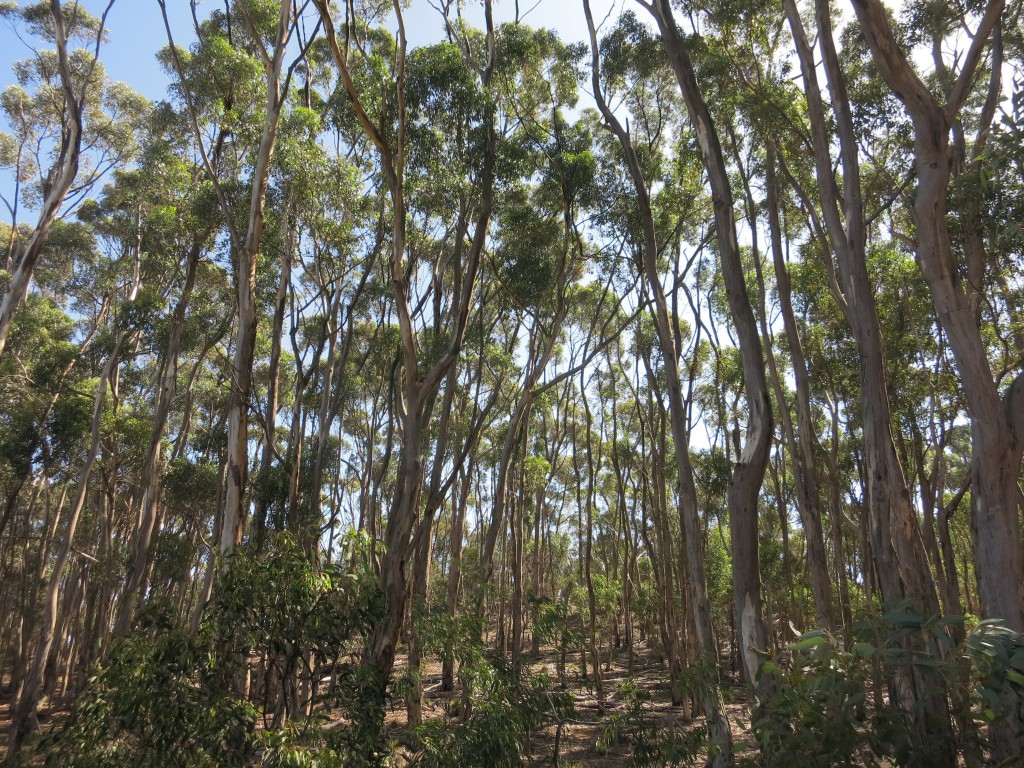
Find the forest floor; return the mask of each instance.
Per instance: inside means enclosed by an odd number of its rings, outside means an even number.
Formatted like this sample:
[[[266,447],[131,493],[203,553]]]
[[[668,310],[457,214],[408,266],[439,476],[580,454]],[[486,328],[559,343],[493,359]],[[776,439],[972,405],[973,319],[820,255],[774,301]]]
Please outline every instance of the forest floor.
[[[655,655],[641,646],[634,658],[633,673],[629,673],[627,656],[624,652],[605,660],[602,671],[605,706],[602,714],[590,680],[581,679],[579,654],[566,658],[565,688],[556,688],[556,692],[568,694],[574,701],[574,712],[560,727],[553,712],[545,717],[543,726],[530,736],[528,760],[530,765],[552,765],[557,739],[559,748],[558,763],[561,767],[616,768],[632,765],[634,747],[628,737],[600,745],[607,727],[621,720],[629,708],[622,687],[631,679],[643,698],[642,715],[645,725],[665,733],[680,734],[702,726],[703,717],[688,717],[688,707],[672,706],[666,667]],[[749,730],[749,701],[746,688],[726,678],[723,689],[727,717],[731,727],[737,757],[752,757],[756,755]],[[432,660],[423,667],[423,719],[442,718],[458,703],[460,692],[441,692],[441,664]],[[401,700],[395,700],[387,719],[391,737],[400,743],[411,743],[405,708]],[[0,692],[0,763],[5,756],[10,732],[11,701]],[[539,655],[528,657],[533,673],[545,672],[557,681],[555,651],[544,648]],[[60,718],[65,712],[44,707],[39,716],[43,727]],[[400,656],[396,664],[396,676],[402,675],[405,659]]]
[[[579,654],[571,655],[566,659],[565,691],[573,698],[575,712],[561,726],[558,758],[560,767],[585,766],[589,768],[619,768],[633,765],[633,745],[628,737],[601,744],[606,728],[626,716],[629,706],[622,689],[630,679],[642,695],[642,718],[646,726],[663,732],[680,734],[702,726],[705,718],[689,716],[687,707],[672,705],[667,667],[642,644],[637,650],[631,675],[626,652],[603,657],[602,676],[605,702],[603,715],[593,689],[592,680],[581,679]],[[745,687],[727,677],[723,682],[723,696],[737,758],[753,758],[757,755],[749,729],[749,696]],[[433,662],[423,664],[423,719],[444,717],[447,707],[457,703],[459,692],[441,692],[441,665]],[[529,760],[531,765],[552,765],[559,728],[555,715],[551,713],[546,717],[544,727],[531,735]],[[533,673],[545,672],[553,680],[557,681],[556,655],[553,649],[543,649],[539,655],[528,657]],[[400,702],[397,702],[388,722],[399,735],[405,732],[406,714]],[[704,764],[700,758],[695,764]]]

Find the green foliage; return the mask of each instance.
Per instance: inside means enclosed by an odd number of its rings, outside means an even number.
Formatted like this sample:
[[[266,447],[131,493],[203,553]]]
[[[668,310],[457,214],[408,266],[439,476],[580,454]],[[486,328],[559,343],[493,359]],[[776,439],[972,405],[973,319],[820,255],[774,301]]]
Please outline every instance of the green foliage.
[[[515,768],[521,765],[528,750],[531,733],[541,726],[548,713],[562,720],[572,712],[572,700],[570,696],[553,692],[551,680],[544,674],[532,674],[524,668],[507,667],[499,660],[487,659],[476,668],[477,686],[470,717],[454,722],[438,719],[428,721],[417,730],[422,749],[413,764],[421,768]]]
[[[502,266],[503,281],[507,290],[514,296],[518,304],[528,307],[537,307],[550,294],[558,277],[558,262],[563,241],[562,228],[558,221],[540,214],[527,199],[515,204],[509,202],[498,216],[501,244],[498,253]]]
[[[982,622],[958,645],[950,637],[966,621],[960,616],[922,618],[902,604],[880,617],[857,624],[848,647],[825,630],[810,631],[762,665],[761,673],[773,692],[754,724],[767,766],[928,766],[946,747],[969,752],[984,744],[982,727],[1005,716],[1015,700],[1024,704],[1024,637],[995,622]],[[951,720],[940,730],[922,728],[923,711],[894,705],[893,694],[913,676],[918,681],[917,702],[948,696]],[[948,745],[936,742],[936,731],[948,735]]]
[[[48,765],[75,768],[138,765],[150,768],[212,768],[250,765],[258,750],[263,753],[264,765],[327,768],[344,764],[341,756],[362,753],[358,729],[326,729],[317,718],[277,733],[256,732],[257,710],[236,692],[234,681],[242,672],[247,650],[293,665],[305,654],[329,664],[331,683],[323,696],[350,718],[368,708],[373,693],[358,665],[344,661],[359,646],[380,611],[379,592],[365,556],[365,542],[354,538],[348,544],[351,567],[309,558],[296,540],[286,533],[270,537],[262,554],[241,547],[228,558],[205,622],[196,636],[180,625],[167,605],[160,603],[145,608],[134,632],[115,643],[107,660],[96,669],[71,716],[42,744]]]
[[[228,565],[217,590],[217,598],[209,611],[209,630],[218,641],[229,643],[229,649],[247,648],[277,654],[299,655],[310,651],[322,658],[337,659],[371,627],[381,608],[375,579],[365,558],[357,555],[354,568],[348,569],[346,563],[327,564],[311,560],[295,537],[288,532],[271,536],[264,552],[257,553],[248,547],[237,548],[228,555]],[[361,541],[353,541],[359,552],[364,552]]]
[[[335,743],[338,738],[332,738],[332,731],[321,727],[322,723],[314,721],[299,724],[287,723],[284,728],[277,730],[265,730],[258,733],[256,739],[262,768],[341,768],[346,765],[344,748]]]
[[[115,768],[127,765],[144,765],[150,768],[205,768],[245,766],[251,758],[251,737],[256,714],[248,704],[230,694],[225,677],[231,671],[211,652],[206,640],[194,637],[175,625],[166,606],[153,606],[143,614],[138,630],[115,645],[107,662],[95,672],[77,703],[73,718],[43,744],[47,766],[66,768]]]
[[[597,741],[596,750],[603,755],[613,744],[624,743],[629,745],[632,757],[629,764],[638,768],[662,768],[697,765],[700,751],[706,744],[706,730],[702,725],[679,731],[663,728],[654,721],[649,710],[650,694],[631,679],[624,683],[619,690],[624,706],[623,710],[612,716]]]

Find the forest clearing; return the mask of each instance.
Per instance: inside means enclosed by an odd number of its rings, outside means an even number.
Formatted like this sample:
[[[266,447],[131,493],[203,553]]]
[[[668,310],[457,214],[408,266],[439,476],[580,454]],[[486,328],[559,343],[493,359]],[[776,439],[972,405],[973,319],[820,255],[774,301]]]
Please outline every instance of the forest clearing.
[[[0,0],[0,66],[10,69],[0,100],[0,246],[0,760],[10,768],[512,768],[525,765],[750,768],[1024,766],[1024,2],[980,0],[536,0]]]

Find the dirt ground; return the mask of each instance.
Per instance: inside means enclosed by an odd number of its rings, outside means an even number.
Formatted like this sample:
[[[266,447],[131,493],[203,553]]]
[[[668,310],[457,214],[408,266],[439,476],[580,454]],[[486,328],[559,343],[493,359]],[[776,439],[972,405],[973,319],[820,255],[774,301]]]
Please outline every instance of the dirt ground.
[[[566,659],[567,691],[573,696],[575,711],[571,721],[562,725],[559,749],[559,765],[615,768],[632,765],[632,750],[629,743],[614,743],[601,750],[598,743],[607,725],[627,709],[621,688],[630,678],[626,653],[622,653],[606,659],[602,674],[605,702],[603,716],[590,683],[579,678],[579,657]],[[699,727],[704,718],[688,718],[686,708],[672,706],[667,668],[645,648],[640,647],[634,661],[632,680],[645,695],[643,710],[648,721],[667,731],[678,733]],[[749,731],[749,708],[745,687],[725,679],[724,695],[726,712],[731,728],[737,756],[754,756],[753,741]],[[423,718],[443,717],[446,707],[458,693],[441,693],[441,664],[424,664],[422,679],[424,696]],[[558,724],[552,714],[542,729],[531,736],[530,765],[552,765]],[[553,680],[557,679],[554,652],[547,650],[529,661],[534,672],[546,671]],[[401,735],[407,722],[404,709],[399,701],[389,720],[392,727]]]
[[[562,722],[559,743],[558,764],[564,768],[571,766],[610,768],[631,765],[633,747],[627,742],[620,741],[599,749],[598,742],[610,722],[627,709],[621,689],[630,678],[625,653],[610,657],[603,668],[605,703],[603,715],[590,684],[579,677],[579,656],[568,658],[566,664],[566,692],[573,697],[575,709],[570,721]],[[671,704],[667,670],[654,655],[641,647],[634,659],[633,680],[645,699],[643,710],[648,721],[667,731],[679,733],[700,726],[701,719],[688,718],[686,707],[676,707]],[[753,755],[752,740],[748,730],[749,716],[745,688],[726,679],[724,691],[727,712],[737,753]],[[422,678],[424,697],[423,720],[442,717],[459,692],[441,692],[441,666],[432,661],[424,665]],[[530,765],[552,765],[559,726],[553,713],[541,729],[531,734],[529,760]],[[401,700],[396,700],[386,720],[397,742],[409,742],[405,708]],[[0,692],[0,757],[5,757],[10,730],[10,700]],[[544,671],[557,680],[554,651],[546,650],[529,661],[534,672]],[[62,713],[45,709],[40,712],[40,720],[44,725]],[[405,660],[400,656],[396,664],[396,678],[402,674]]]

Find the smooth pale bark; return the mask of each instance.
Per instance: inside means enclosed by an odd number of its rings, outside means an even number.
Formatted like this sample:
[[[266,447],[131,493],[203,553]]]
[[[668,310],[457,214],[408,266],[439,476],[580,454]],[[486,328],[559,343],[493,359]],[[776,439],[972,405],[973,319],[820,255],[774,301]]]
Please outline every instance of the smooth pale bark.
[[[226,485],[224,497],[224,515],[220,545],[223,552],[241,544],[245,520],[244,503],[249,471],[248,448],[248,425],[258,313],[256,303],[256,275],[264,228],[266,196],[278,129],[288,87],[282,81],[285,57],[294,24],[292,0],[280,0],[277,34],[272,52],[261,48],[266,82],[266,113],[259,146],[255,157],[247,227],[243,242],[234,242],[236,259],[235,279],[237,294],[237,328],[232,366],[231,394],[228,409],[228,427]],[[229,219],[233,212],[229,209],[223,212]]]
[[[778,187],[775,174],[775,148],[769,145],[766,169],[767,209],[769,222],[770,242],[780,310],[790,354],[796,393],[796,436],[788,412],[782,413],[782,422],[788,448],[797,471],[797,501],[808,550],[808,567],[817,624],[833,630],[836,624],[832,601],[832,593],[823,531],[818,473],[813,450],[816,439],[810,401],[810,376],[800,337],[792,304],[792,293],[788,270],[784,260],[778,201]]]
[[[679,351],[676,344],[665,291],[659,278],[658,263],[659,246],[654,223],[649,191],[629,135],[607,104],[601,84],[598,43],[589,0],[584,1],[592,54],[592,83],[594,94],[605,123],[622,146],[640,210],[643,236],[642,258],[645,283],[653,300],[654,323],[663,358],[671,428],[678,473],[679,512],[685,541],[698,646],[702,664],[706,665],[705,683],[701,696],[708,723],[710,741],[714,752],[710,763],[717,768],[733,764],[732,739],[719,688],[718,673],[718,652],[713,630],[703,548],[703,530],[699,519],[697,496],[689,453],[689,434],[679,371]]]
[[[972,533],[974,538],[977,576],[984,617],[1002,619],[1016,631],[1024,631],[1024,561],[1018,513],[1018,481],[1024,444],[1013,432],[987,357],[986,346],[953,250],[946,219],[951,164],[950,129],[970,92],[984,49],[1003,11],[1005,0],[988,2],[945,105],[940,104],[919,77],[894,38],[885,7],[877,0],[854,0],[853,5],[879,73],[904,106],[913,123],[917,189],[912,213],[916,224],[918,262],[931,293],[939,322],[949,343],[959,373],[971,423],[972,447]]]
[[[1013,421],[1018,415],[1006,407],[1012,400],[1012,387],[1004,404],[990,366],[977,310],[985,264],[979,264],[980,248],[969,249],[967,266],[968,282],[965,286],[946,222],[948,191],[955,154],[949,135],[972,88],[975,75],[990,39],[1002,16],[1006,0],[993,0],[987,3],[944,105],[939,103],[927,85],[920,79],[894,37],[885,8],[878,0],[853,0],[854,9],[880,75],[904,106],[913,124],[917,187],[913,210],[917,239],[917,261],[930,290],[936,313],[954,357],[971,423],[972,450],[971,527],[975,553],[975,569],[983,617],[1003,619],[1014,631],[1024,631],[1024,552],[1018,510],[1020,497],[1019,480],[1024,443]],[[1024,708],[1019,701],[1006,701],[1010,716],[991,730],[993,759],[1004,760],[1019,756],[1024,748]]]
[[[92,412],[90,447],[79,473],[76,494],[71,507],[60,548],[50,574],[35,653],[27,674],[15,698],[8,751],[8,763],[12,764],[20,752],[25,737],[34,729],[45,669],[57,637],[59,599],[65,571],[73,551],[75,537],[89,490],[89,481],[101,447],[102,417],[108,389],[116,374],[121,352],[128,340],[129,332],[121,331],[101,372]],[[129,302],[136,297],[139,288],[138,271],[136,267],[136,276],[127,298]]]
[[[734,604],[744,677],[750,686],[758,686],[759,652],[769,649],[764,617],[758,548],[758,500],[768,461],[773,430],[773,415],[766,376],[762,343],[746,286],[737,238],[731,185],[718,134],[696,78],[685,43],[678,30],[669,0],[657,0],[649,8],[658,24],[663,45],[680,86],[691,124],[695,132],[711,188],[718,248],[728,304],[738,339],[747,409],[747,435],[734,467],[727,494],[732,548]]]
[[[162,444],[177,379],[179,352],[185,316],[195,282],[198,263],[203,249],[201,241],[195,243],[187,256],[184,282],[172,315],[168,339],[158,374],[157,393],[151,433],[141,477],[142,508],[134,538],[134,556],[127,575],[114,629],[115,634],[126,634],[130,626],[136,601],[142,596],[158,510],[160,488],[158,475],[162,451]]]
[[[83,119],[87,105],[86,92],[98,60],[99,38],[96,51],[84,74],[81,96],[76,92],[69,60],[67,38],[60,0],[50,0],[49,6],[53,21],[57,58],[57,67],[61,85],[62,113],[66,121],[61,127],[60,145],[56,160],[49,170],[42,184],[43,199],[36,225],[15,259],[9,283],[0,303],[0,357],[4,352],[14,318],[25,301],[35,268],[62,207],[78,175],[82,145]],[[114,0],[109,0],[100,20],[101,31]],[[15,221],[12,225],[12,245],[17,226]]]
[[[384,532],[385,549],[380,561],[380,580],[385,606],[384,618],[370,632],[364,651],[364,661],[377,675],[381,696],[365,723],[378,737],[383,717],[383,688],[391,672],[406,611],[407,585],[406,566],[411,554],[411,537],[420,509],[423,481],[422,439],[425,429],[426,406],[461,352],[493,205],[495,138],[493,106],[487,108],[484,118],[484,153],[481,176],[481,196],[472,243],[463,268],[461,289],[451,302],[451,340],[447,350],[429,370],[421,371],[416,334],[410,310],[406,252],[406,230],[407,208],[404,177],[406,145],[405,67],[408,46],[402,8],[396,0],[393,4],[398,26],[397,68],[394,81],[396,137],[393,144],[368,115],[349,70],[347,52],[340,43],[328,1],[314,0],[322,21],[336,69],[360,127],[376,149],[392,205],[392,249],[389,274],[402,349],[402,379],[396,397],[401,445],[394,496]],[[495,41],[490,0],[485,1],[487,62],[481,78],[485,90],[489,84],[494,65]]]
[[[871,281],[867,273],[866,256],[867,227],[861,190],[858,150],[851,109],[833,38],[831,11],[826,0],[816,0],[818,39],[836,123],[843,177],[841,206],[828,150],[831,145],[813,55],[793,0],[785,0],[785,8],[799,56],[809,110],[812,144],[826,230],[838,263],[838,272],[846,303],[846,314],[861,357],[860,376],[868,518],[872,554],[883,600],[893,602],[907,599],[918,613],[929,616],[939,613],[939,605],[916,513],[894,440],[884,350]],[[914,711],[919,742],[933,750],[930,757],[937,765],[952,765],[954,757],[948,737],[949,717],[946,699],[916,668],[893,676],[894,694],[901,706]]]

